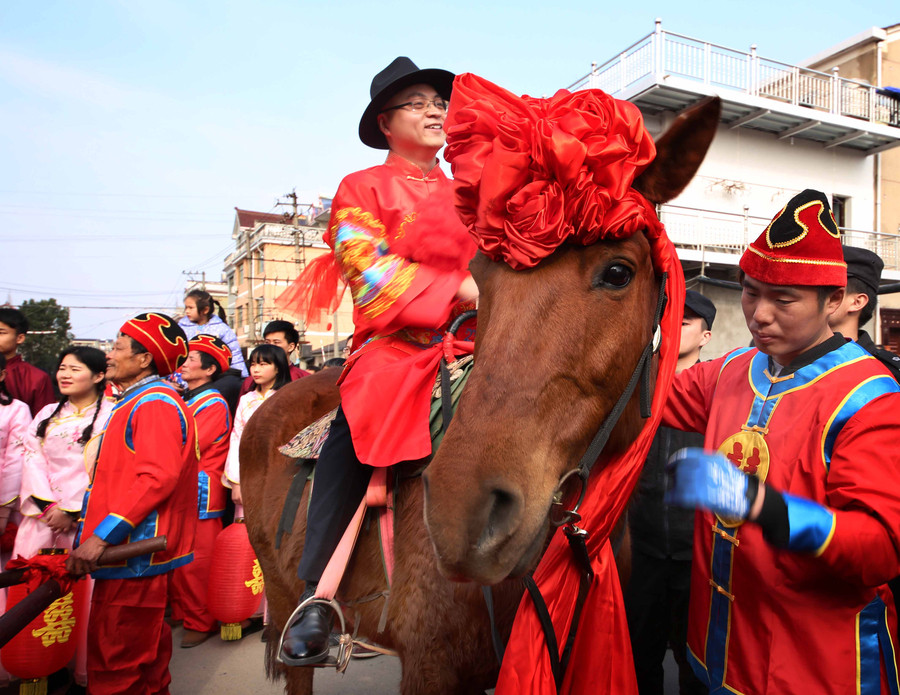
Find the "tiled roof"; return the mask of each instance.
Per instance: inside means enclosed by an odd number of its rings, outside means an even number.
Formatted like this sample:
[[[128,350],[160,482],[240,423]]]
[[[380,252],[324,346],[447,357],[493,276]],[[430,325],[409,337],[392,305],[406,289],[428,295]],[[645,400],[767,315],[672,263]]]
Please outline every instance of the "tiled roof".
[[[280,213],[267,213],[244,210],[235,207],[239,226],[243,228],[254,228],[260,223],[267,223],[282,224],[289,223],[290,218]]]

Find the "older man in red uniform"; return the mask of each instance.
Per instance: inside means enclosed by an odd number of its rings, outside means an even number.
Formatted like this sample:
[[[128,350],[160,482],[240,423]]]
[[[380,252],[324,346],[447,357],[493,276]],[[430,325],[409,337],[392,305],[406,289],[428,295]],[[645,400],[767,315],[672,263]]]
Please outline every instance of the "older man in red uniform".
[[[217,535],[222,529],[227,490],[221,482],[229,449],[232,424],[231,413],[225,400],[215,388],[214,380],[230,367],[231,351],[225,343],[216,336],[200,334],[189,340],[189,356],[180,370],[188,388],[183,397],[195,420],[200,456],[198,476],[197,527],[194,543],[194,561],[175,570],[172,578],[173,618],[183,620],[182,648],[193,648],[208,639],[218,627],[218,622],[209,612],[207,605],[208,582],[213,551]]]
[[[670,464],[674,479],[667,501],[702,508],[696,517],[688,644],[693,669],[713,693],[794,694],[898,693],[897,661],[890,635],[895,633],[895,605],[886,582],[900,573],[900,458],[896,446],[900,388],[884,366],[861,347],[829,329],[828,318],[840,307],[847,278],[839,234],[824,194],[809,189],[794,197],[742,256],[742,308],[756,348],[741,349],[678,374],[663,423],[684,430],[705,432],[705,449],[682,450]]]
[[[194,418],[178,394],[160,378],[179,368],[187,355],[187,339],[173,319],[158,313],[142,314],[125,323],[108,358],[107,376],[122,389],[122,396],[111,414],[86,496],[82,524],[67,566],[77,576],[90,572],[95,580],[89,625],[88,652],[88,678],[92,695],[168,693],[170,678],[168,667],[172,649],[171,632],[164,620],[171,571],[190,562],[197,517],[197,478],[198,454]],[[160,535],[168,537],[167,549],[114,567],[98,567],[97,559],[106,547]]]

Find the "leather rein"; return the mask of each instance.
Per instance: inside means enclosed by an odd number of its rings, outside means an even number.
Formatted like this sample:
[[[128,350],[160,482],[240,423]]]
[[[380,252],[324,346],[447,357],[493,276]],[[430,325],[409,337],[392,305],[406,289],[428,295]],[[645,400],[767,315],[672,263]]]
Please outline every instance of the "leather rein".
[[[585,498],[588,477],[640,382],[640,414],[645,419],[651,416],[650,368],[653,356],[658,351],[661,342],[660,323],[666,304],[667,273],[662,273],[650,340],[645,346],[635,368],[624,390],[598,429],[576,468],[565,474],[559,482],[550,511],[550,524],[557,528],[562,527],[581,574],[578,594],[570,629],[561,655],[552,622],[546,603],[531,574],[524,576],[524,583],[533,601],[543,632],[557,691],[560,690],[574,643],[585,599],[593,581],[594,574],[586,544],[590,532],[576,525],[582,519],[578,511]],[[445,433],[454,413],[450,403],[449,372],[447,365],[452,359],[448,342],[464,322],[476,316],[477,311],[468,311],[457,317],[449,326],[445,339],[445,354],[440,363],[443,425]],[[482,586],[492,628],[492,641],[499,662],[502,663],[504,646],[495,625],[493,599],[490,586]],[[574,505],[570,505],[562,490],[571,479],[580,482],[579,494]],[[618,546],[622,541],[624,533],[613,541]]]
[[[652,338],[644,348],[626,387],[613,407],[602,423],[575,469],[563,476],[559,483],[550,514],[552,526],[562,526],[577,565],[581,573],[578,595],[570,628],[562,654],[560,654],[555,632],[546,603],[530,573],[523,580],[531,597],[543,631],[557,691],[560,691],[571,654],[586,597],[594,578],[594,574],[586,544],[590,532],[576,525],[582,519],[578,511],[584,500],[588,479],[593,468],[639,383],[641,416],[646,419],[651,416],[650,368],[653,355],[658,351],[661,342],[660,323],[666,302],[667,273],[661,276],[655,313],[652,326]],[[576,503],[568,509],[562,489],[571,478],[580,481],[580,490]],[[624,532],[617,542],[621,543]]]

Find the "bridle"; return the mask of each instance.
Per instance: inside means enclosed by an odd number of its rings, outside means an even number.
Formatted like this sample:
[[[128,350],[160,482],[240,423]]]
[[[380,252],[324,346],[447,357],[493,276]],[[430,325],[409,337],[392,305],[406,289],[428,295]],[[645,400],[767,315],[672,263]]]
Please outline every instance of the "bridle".
[[[660,322],[666,305],[667,273],[663,273],[660,281],[650,340],[645,346],[625,388],[601,424],[576,467],[564,475],[557,485],[550,513],[550,524],[556,528],[562,527],[581,573],[578,595],[570,628],[563,651],[560,655],[554,627],[545,601],[531,574],[524,576],[524,584],[531,597],[543,631],[556,687],[560,691],[576,635],[584,603],[594,575],[586,545],[590,533],[576,524],[581,521],[580,508],[585,498],[589,476],[636,389],[640,383],[640,411],[643,419],[651,416],[651,392],[650,385],[652,357],[659,349],[661,342]],[[453,414],[450,398],[448,363],[454,360],[449,346],[456,332],[464,322],[476,316],[476,311],[467,311],[460,315],[451,323],[444,339],[444,356],[440,363],[443,421],[445,433]],[[483,591],[491,621],[493,645],[498,659],[502,664],[504,647],[494,624],[493,600],[490,587],[484,585]],[[568,503],[572,496],[564,494],[569,481],[577,481],[579,485],[578,495],[573,505]]]
[[[524,582],[534,604],[544,635],[556,687],[560,691],[575,639],[584,603],[594,575],[586,545],[590,533],[576,524],[582,519],[579,510],[585,498],[588,479],[593,468],[639,383],[641,416],[646,419],[651,416],[651,401],[650,382],[652,357],[659,349],[661,342],[660,322],[666,303],[667,272],[661,276],[656,308],[652,326],[652,337],[646,345],[624,390],[602,423],[576,467],[562,477],[555,492],[550,514],[550,524],[557,528],[562,526],[577,565],[581,573],[578,595],[570,628],[562,654],[560,654],[552,621],[545,601],[531,574],[525,576]],[[568,505],[564,487],[572,480],[580,482],[579,494],[574,505]]]

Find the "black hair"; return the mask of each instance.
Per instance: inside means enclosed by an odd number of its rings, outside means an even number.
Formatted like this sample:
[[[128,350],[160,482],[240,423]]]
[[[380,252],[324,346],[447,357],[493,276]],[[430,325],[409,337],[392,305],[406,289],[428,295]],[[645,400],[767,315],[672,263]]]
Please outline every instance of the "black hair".
[[[702,322],[702,326],[704,331],[712,331],[706,319],[695,312],[688,307],[685,307],[684,312],[684,318],[699,318]]]
[[[856,294],[865,294],[868,299],[866,306],[859,312],[858,319],[858,324],[860,328],[871,320],[875,312],[878,303],[877,294],[873,294],[871,287],[856,277],[848,277],[847,291]]]
[[[28,333],[29,328],[29,323],[24,313],[17,309],[9,307],[0,307],[0,323],[4,323],[13,329],[19,335]]]
[[[7,391],[5,380],[0,383],[0,405],[9,405],[13,400],[8,390]],[[6,369],[6,359],[4,355],[0,353],[0,372]]]
[[[203,369],[215,368],[215,370],[211,376],[211,381],[216,379],[222,374],[222,369],[218,361],[209,353],[201,351],[196,351],[199,356],[200,362]]]
[[[343,367],[347,359],[340,357],[332,358],[327,360],[323,363],[322,368],[339,367]]]
[[[60,353],[54,373],[58,372],[64,358],[68,355],[72,355],[89,369],[93,375],[104,374],[107,366],[105,355],[101,350],[92,347],[80,346],[74,346],[66,349]],[[91,439],[95,423],[99,414],[105,388],[105,378],[94,386],[97,397],[95,410],[90,423],[83,431],[77,442],[83,446]],[[36,436],[43,441],[50,421],[58,415],[64,404],[68,401],[68,397],[63,394],[52,414],[39,423],[36,430]]]
[[[290,369],[285,352],[279,347],[267,344],[263,344],[256,347],[251,353],[249,357],[248,364],[262,363],[273,364],[276,368],[276,378],[272,388],[276,390],[280,388],[291,381]]]
[[[819,311],[820,310],[824,309],[826,303],[830,296],[836,291],[843,288],[840,286],[816,286],[817,294]]]
[[[128,336],[131,343],[131,347],[133,355],[138,355],[146,353],[150,351],[143,345],[131,336]],[[158,374],[158,370],[156,366],[155,361],[151,359],[149,368],[153,374]]]
[[[212,317],[215,309],[220,319],[226,321],[226,315],[224,310],[220,303],[211,296],[208,292],[198,289],[194,289],[187,294],[185,299],[192,298],[195,300],[197,309],[202,318],[204,315],[208,321]]]
[[[293,324],[285,320],[273,320],[267,324],[263,332],[264,339],[273,333],[280,332],[284,333],[286,341],[290,344],[299,344],[300,336]]]

